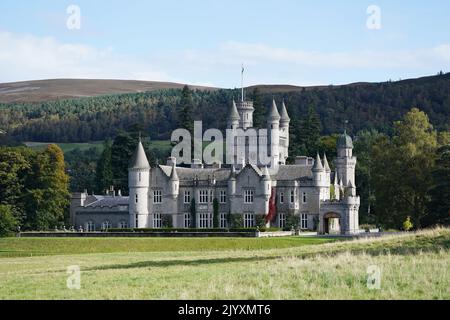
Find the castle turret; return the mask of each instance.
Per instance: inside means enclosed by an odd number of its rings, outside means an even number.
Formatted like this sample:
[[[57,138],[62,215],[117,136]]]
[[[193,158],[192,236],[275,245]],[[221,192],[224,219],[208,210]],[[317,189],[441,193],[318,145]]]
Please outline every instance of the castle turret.
[[[228,116],[227,127],[230,129],[237,129],[239,126],[240,118],[235,101],[233,99],[232,105],[229,112]]]
[[[150,167],[141,141],[139,138],[139,143],[133,155],[128,169],[129,181],[129,204],[130,224],[132,227],[139,228],[147,227],[148,223],[148,199],[149,183]]]
[[[262,180],[263,184],[263,193],[265,197],[266,200],[268,200],[270,196],[271,192],[271,177],[268,170],[267,166],[265,166],[263,172]]]
[[[280,151],[281,155],[280,159],[280,163],[285,164],[287,157],[288,159],[289,141],[289,127],[290,119],[283,99],[281,111],[280,126]]]
[[[274,99],[267,119],[268,131],[270,140],[269,144],[271,163],[271,168],[278,167],[280,160],[280,150],[279,146],[280,136],[280,131],[279,127],[280,123],[280,116],[276,104]]]
[[[334,197],[336,200],[340,200],[340,186],[339,186],[337,173],[335,171],[334,176],[334,184],[333,182],[334,188]]]
[[[321,185],[324,181],[325,175],[325,171],[319,156],[319,154],[317,154],[314,164],[312,168],[313,176],[313,180],[315,185]]]
[[[252,101],[239,101],[237,104],[237,110],[239,114],[240,118],[240,127],[245,130],[245,129],[253,127],[253,114],[254,110],[253,103]]]
[[[172,169],[171,174],[169,180],[169,187],[168,194],[173,198],[171,199],[175,199],[178,197],[179,193],[179,180],[176,168],[176,164],[174,161],[172,164]]]
[[[335,160],[335,164],[336,170],[340,179],[347,185],[350,180],[354,186],[355,184],[355,175],[356,157],[352,156],[353,145],[351,137],[347,135],[345,130],[344,133],[338,138],[337,143],[337,157]]]
[[[325,173],[326,181],[327,179],[327,184],[331,184],[331,170],[325,153],[324,152],[323,159],[323,164]]]
[[[235,167],[236,166],[232,165],[229,179],[228,180],[228,194],[230,197],[234,197],[236,193],[236,174]]]

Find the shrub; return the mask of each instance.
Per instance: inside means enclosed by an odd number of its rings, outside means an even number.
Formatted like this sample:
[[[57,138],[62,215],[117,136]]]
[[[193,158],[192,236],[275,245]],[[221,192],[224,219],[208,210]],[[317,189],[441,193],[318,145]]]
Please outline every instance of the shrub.
[[[9,235],[13,233],[16,229],[18,225],[18,221],[16,217],[14,215],[12,206],[8,205],[0,205],[0,237],[8,236]]]
[[[172,216],[170,215],[162,215],[162,224],[163,228],[172,228],[173,226]]]
[[[403,223],[403,229],[406,231],[410,231],[413,227],[413,225],[411,221],[410,217],[409,215]]]
[[[231,227],[234,228],[242,228],[244,223],[242,214],[231,214],[230,221],[231,219]]]

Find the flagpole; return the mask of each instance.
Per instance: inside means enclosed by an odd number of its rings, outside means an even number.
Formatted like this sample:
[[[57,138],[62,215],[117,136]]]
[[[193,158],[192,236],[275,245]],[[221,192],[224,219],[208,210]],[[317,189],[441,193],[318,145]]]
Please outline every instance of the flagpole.
[[[242,63],[241,76],[241,101],[244,102],[244,94],[243,81],[244,67]]]

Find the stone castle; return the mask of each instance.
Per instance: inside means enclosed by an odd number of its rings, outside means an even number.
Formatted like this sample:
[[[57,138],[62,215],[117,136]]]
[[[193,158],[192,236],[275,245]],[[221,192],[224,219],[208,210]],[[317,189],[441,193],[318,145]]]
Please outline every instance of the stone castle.
[[[140,140],[128,168],[129,196],[123,196],[112,189],[105,195],[90,195],[86,192],[73,194],[71,200],[71,223],[76,227],[81,226],[87,231],[92,231],[113,228],[159,228],[171,226],[177,228],[213,228],[214,212],[218,215],[217,220],[219,228],[232,227],[230,222],[248,228],[263,224],[274,227],[287,228],[295,227],[304,230],[316,231],[320,234],[338,233],[343,234],[359,233],[358,214],[360,199],[356,194],[355,179],[356,157],[352,155],[353,146],[352,139],[344,132],[337,140],[337,157],[334,161],[335,172],[331,171],[326,155],[314,157],[296,156],[294,164],[286,164],[289,146],[289,128],[290,120],[284,101],[279,112],[275,101],[273,101],[267,119],[268,153],[271,160],[271,166],[262,166],[251,152],[237,152],[240,143],[244,150],[248,150],[249,142],[245,137],[245,132],[253,128],[253,103],[249,101],[232,102],[226,127],[236,133],[236,149],[231,150],[235,165],[228,166],[217,164],[207,166],[195,159],[190,166],[177,166],[176,158],[170,157],[165,165],[150,166]],[[271,199],[275,199],[275,213],[269,222],[264,221],[264,217],[268,214]],[[195,214],[191,214],[194,202]]]

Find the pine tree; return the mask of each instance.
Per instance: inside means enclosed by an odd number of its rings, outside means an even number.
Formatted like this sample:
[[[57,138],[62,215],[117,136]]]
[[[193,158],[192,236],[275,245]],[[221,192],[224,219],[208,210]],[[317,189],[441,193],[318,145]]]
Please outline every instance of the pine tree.
[[[113,176],[112,161],[111,157],[112,153],[112,145],[110,140],[106,140],[104,143],[104,148],[102,153],[100,157],[97,162],[96,176],[97,188],[97,192],[102,192],[110,187],[113,183]]]
[[[186,84],[182,91],[182,96],[178,108],[178,127],[186,129],[193,134],[193,111],[194,107],[193,103],[192,92]]]
[[[262,97],[262,96],[259,89],[256,86],[253,90],[251,97],[253,102],[253,106],[255,110],[253,115],[253,119],[254,127],[257,128],[265,128],[266,126],[266,118],[267,110],[268,109],[264,108]]]

